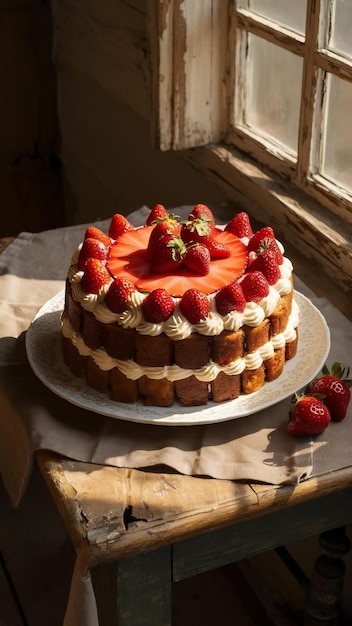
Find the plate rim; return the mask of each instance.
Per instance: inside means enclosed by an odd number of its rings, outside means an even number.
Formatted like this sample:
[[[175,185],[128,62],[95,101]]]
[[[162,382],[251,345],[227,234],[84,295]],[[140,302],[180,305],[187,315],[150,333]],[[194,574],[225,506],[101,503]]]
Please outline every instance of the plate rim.
[[[63,362],[62,354],[59,348],[61,335],[59,322],[52,348],[55,352],[57,359],[51,359],[55,365],[50,377],[46,374],[45,370],[32,345],[39,339],[37,323],[48,313],[55,313],[59,316],[63,310],[64,294],[64,288],[54,296],[46,301],[35,315],[26,333],[25,343],[28,360],[32,370],[39,380],[51,391],[63,399],[76,406],[110,418],[132,422],[148,424],[171,426],[190,426],[212,424],[248,417],[277,404],[286,399],[310,382],[317,374],[326,360],[330,349],[330,331],[324,316],[308,297],[294,289],[294,296],[299,307],[308,307],[320,322],[319,329],[325,331],[319,336],[320,342],[324,337],[325,349],[322,356],[317,362],[306,380],[302,380],[301,384],[280,396],[251,408],[251,404],[258,394],[263,393],[263,388],[252,394],[241,395],[242,403],[248,404],[248,408],[236,413],[236,405],[237,399],[221,403],[210,401],[207,405],[194,407],[184,407],[175,403],[172,407],[147,407],[140,403],[127,404],[109,399],[107,394],[98,392],[87,385],[84,379],[72,378],[72,384],[80,381],[81,393],[83,393],[83,401],[69,388],[63,387],[59,383],[58,372],[67,370],[68,383],[70,380],[70,372]],[[300,354],[300,343],[299,341],[297,354],[292,360],[287,362],[283,373],[279,378],[265,385],[272,385],[278,381],[283,381],[290,374],[289,365],[297,365]],[[302,332],[304,318],[299,320],[299,328]],[[312,330],[313,339],[316,328],[314,323]],[[226,411],[216,411],[220,407]],[[176,412],[179,405],[180,411]]]

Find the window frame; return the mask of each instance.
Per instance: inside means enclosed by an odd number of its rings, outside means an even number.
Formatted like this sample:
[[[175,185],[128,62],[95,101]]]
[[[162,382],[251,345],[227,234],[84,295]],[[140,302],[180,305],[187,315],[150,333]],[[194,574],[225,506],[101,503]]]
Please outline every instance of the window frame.
[[[153,81],[152,104],[155,145],[162,150],[179,150],[193,165],[201,169],[231,196],[236,197],[245,209],[250,205],[256,217],[271,222],[310,258],[315,258],[332,277],[338,272],[337,281],[344,289],[350,290],[352,275],[352,205],[350,196],[317,174],[309,175],[310,144],[317,141],[322,113],[321,107],[313,123],[313,104],[316,97],[316,79],[313,61],[318,64],[322,72],[329,71],[352,80],[352,67],[338,55],[324,47],[318,52],[312,50],[319,32],[320,4],[325,11],[329,0],[307,0],[307,28],[313,34],[307,40],[275,24],[275,35],[284,47],[289,47],[309,59],[303,73],[303,87],[314,83],[315,89],[309,91],[309,97],[302,97],[300,130],[298,143],[299,167],[295,168],[292,159],[281,156],[273,168],[273,157],[277,157],[270,144],[263,148],[254,135],[242,128],[232,128],[228,136],[228,121],[236,96],[236,74],[229,60],[239,54],[239,43],[235,35],[241,25],[272,39],[273,22],[255,18],[244,9],[237,9],[234,0],[160,0],[156,3],[150,0],[151,33],[156,31],[157,37],[151,35],[151,62]],[[204,55],[207,69],[204,73]]]
[[[285,177],[318,201],[344,219],[352,222],[352,193],[347,192],[337,184],[320,175],[317,161],[313,166],[314,171],[310,173],[311,167],[312,155],[319,144],[321,129],[323,106],[323,100],[320,96],[323,92],[322,82],[324,78],[318,74],[329,73],[352,82],[352,62],[327,48],[323,39],[326,23],[329,18],[329,0],[307,0],[307,37],[291,31],[269,20],[254,15],[246,9],[233,9],[230,27],[229,44],[232,48],[230,53],[235,58],[241,55],[240,48],[245,46],[243,31],[251,32],[264,38],[268,41],[302,57],[304,62],[303,71],[297,166],[295,159],[281,153],[279,159],[273,143],[262,138],[259,142],[256,134],[250,130],[235,124],[234,116],[229,113],[231,128],[226,139],[227,143],[240,147],[251,154],[259,162]],[[229,93],[234,94],[239,91],[235,87],[236,76],[232,74],[232,84],[228,86]],[[231,102],[231,110],[239,109],[242,104]]]

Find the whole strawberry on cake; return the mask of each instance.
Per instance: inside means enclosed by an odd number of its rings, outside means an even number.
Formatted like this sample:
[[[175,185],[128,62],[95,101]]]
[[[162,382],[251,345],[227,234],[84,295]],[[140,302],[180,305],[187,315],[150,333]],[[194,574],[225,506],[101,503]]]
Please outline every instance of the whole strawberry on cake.
[[[247,213],[239,212],[223,227],[217,227],[211,209],[202,204],[196,205],[186,220],[182,221],[158,204],[150,212],[144,225],[136,229],[124,215],[116,214],[112,217],[108,234],[93,226],[86,229],[84,239],[73,255],[67,277],[64,308],[61,319],[63,357],[73,375],[84,377],[88,385],[99,392],[109,394],[112,400],[127,403],[141,402],[151,406],[170,406],[177,403],[183,406],[200,406],[212,401],[219,403],[235,399],[241,394],[253,393],[281,375],[287,361],[295,357],[298,340],[298,309],[293,296],[293,268],[272,228],[267,226],[254,233]]]

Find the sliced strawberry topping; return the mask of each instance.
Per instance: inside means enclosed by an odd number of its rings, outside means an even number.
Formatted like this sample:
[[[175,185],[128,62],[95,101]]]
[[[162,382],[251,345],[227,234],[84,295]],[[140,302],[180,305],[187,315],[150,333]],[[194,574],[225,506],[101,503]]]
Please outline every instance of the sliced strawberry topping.
[[[124,232],[134,230],[134,226],[131,223],[126,217],[121,214],[117,213],[113,215],[109,228],[109,235],[112,239],[116,239],[124,233]]]
[[[253,252],[251,251],[257,252],[265,239],[271,239],[269,240],[275,239],[275,234],[273,229],[269,226],[265,226],[259,230],[254,233],[250,240],[248,244],[248,252]]]
[[[207,295],[199,290],[195,289],[188,289],[183,295],[181,299],[179,304],[181,312],[192,324],[197,324],[202,320],[206,318],[210,311],[210,303]]]
[[[208,219],[197,218],[186,222],[182,225],[181,234],[182,239],[186,244],[199,243],[207,246],[209,250],[212,259],[222,258],[226,258],[230,256],[230,252],[228,248],[220,242],[216,240],[215,236],[216,232]]]
[[[192,218],[182,224],[181,236],[185,243],[203,243],[202,238],[212,235],[212,227],[208,219],[196,218]]]
[[[209,273],[210,263],[210,251],[205,245],[201,244],[192,244],[188,247],[184,258],[184,265],[189,269],[193,271],[197,274],[205,276]]]
[[[188,288],[197,288],[206,293],[210,293],[223,287],[244,273],[248,261],[246,248],[237,237],[228,232],[216,231],[214,235],[214,239],[228,248],[230,252],[229,258],[212,260],[206,279],[193,271],[184,266],[179,267],[173,274],[152,274],[151,269],[151,262],[147,255],[146,250],[151,232],[153,227],[146,226],[124,233],[110,248],[107,262],[107,266],[112,276],[119,277],[126,276],[139,289],[143,291],[150,291],[161,287],[166,289],[171,296],[181,296]]]
[[[217,241],[212,237],[210,238],[206,238],[204,244],[208,247],[210,254],[211,259],[219,259],[228,258],[230,255],[230,251],[228,247]]]
[[[230,312],[235,310],[239,312],[243,312],[246,306],[246,299],[244,295],[243,290],[239,282],[236,281],[219,290],[215,297],[216,308],[219,314],[225,316]]]
[[[135,289],[135,288],[131,281],[125,278],[116,278],[111,284],[108,291],[106,295],[105,302],[106,306],[114,313],[121,313],[127,309],[130,304],[131,297]]]
[[[90,226],[86,228],[84,239],[91,238],[96,239],[100,241],[107,247],[109,247],[111,243],[111,238],[107,235],[100,229],[96,227],[92,226]]]
[[[78,270],[83,271],[87,262],[88,258],[93,258],[101,260],[107,260],[108,249],[100,240],[92,238],[84,239],[77,263]]]
[[[245,212],[240,212],[234,216],[230,222],[225,226],[225,230],[234,234],[240,238],[246,237],[250,239],[253,235],[253,231],[248,214]]]
[[[191,213],[188,217],[188,220],[191,221],[195,219],[201,219],[205,221],[211,227],[211,231],[216,228],[214,216],[211,210],[207,205],[203,204],[196,204]]]
[[[167,233],[160,237],[156,243],[154,250],[154,254],[151,260],[151,269],[152,273],[162,274],[175,272],[182,264],[186,251],[186,247],[181,238],[169,233]]]
[[[251,272],[258,271],[262,272],[265,277],[270,285],[274,285],[281,277],[281,273],[277,262],[275,253],[271,247],[269,242],[269,247],[265,247],[261,248],[259,252],[257,257],[250,263],[249,268]]]
[[[108,271],[102,261],[95,259],[90,258],[87,261],[80,285],[83,291],[87,293],[97,294],[103,286],[111,281],[111,277]]]
[[[157,222],[154,227],[150,234],[147,249],[148,256],[151,258],[154,256],[157,243],[160,238],[164,235],[170,233],[179,236],[181,231],[181,224],[177,220],[172,217],[168,217]]]
[[[144,300],[142,304],[142,309],[145,320],[151,323],[161,323],[167,320],[172,314],[174,310],[174,301],[164,288],[158,288],[149,293]]]
[[[149,226],[153,224],[155,222],[161,219],[164,219],[168,217],[168,213],[164,205],[160,204],[155,204],[157,205],[154,205],[149,214],[146,221],[146,225]]]
[[[255,271],[253,272],[249,271],[243,278],[240,282],[246,301],[248,302],[252,301],[258,303],[262,298],[266,297],[269,293],[269,286],[268,282],[264,276],[260,271]]]
[[[263,249],[271,247],[272,250],[275,254],[276,260],[279,265],[283,263],[283,256],[281,251],[276,240],[274,232],[272,228],[268,226],[261,229],[254,234],[250,240],[248,244],[248,253],[251,254],[252,252],[258,255]]]
[[[283,263],[284,259],[283,255],[280,249],[276,239],[274,239],[270,241],[269,247],[272,252],[274,255],[277,263],[280,265]]]

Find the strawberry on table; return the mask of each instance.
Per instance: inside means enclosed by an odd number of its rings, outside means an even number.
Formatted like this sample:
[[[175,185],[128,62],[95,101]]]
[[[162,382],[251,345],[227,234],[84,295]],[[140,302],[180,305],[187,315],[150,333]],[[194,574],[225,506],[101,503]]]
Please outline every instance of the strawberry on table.
[[[249,217],[246,212],[238,212],[232,219],[225,227],[226,231],[230,232],[240,238],[245,238],[245,237],[249,239],[253,236],[253,232]]]
[[[134,230],[134,227],[128,219],[121,214],[117,213],[112,216],[109,228],[109,236],[115,240],[125,232],[130,230]]]
[[[102,241],[90,237],[85,239],[84,240],[78,257],[77,266],[78,270],[83,271],[87,262],[88,258],[93,258],[98,259],[102,261],[107,259],[108,250]]]
[[[266,297],[269,293],[269,286],[268,282],[262,272],[258,271],[250,271],[244,275],[243,279],[240,280],[240,284],[242,288],[244,296],[247,302],[252,301],[258,303],[262,298]]]
[[[105,298],[105,303],[108,308],[114,313],[121,313],[129,307],[132,294],[135,290],[135,288],[131,281],[123,277],[114,279],[110,286]]]
[[[230,312],[235,310],[239,312],[243,312],[246,306],[246,300],[240,283],[236,281],[226,286],[219,291],[217,293],[215,297],[216,308],[219,314],[225,316]]]
[[[91,258],[87,260],[82,278],[80,285],[83,291],[86,293],[98,294],[100,290],[103,286],[111,281],[111,276],[106,268],[104,263],[97,259],[93,259]]]
[[[92,226],[88,226],[85,232],[84,239],[91,238],[96,239],[100,241],[107,247],[109,247],[111,243],[111,238],[107,235],[100,229],[96,227]]]
[[[289,421],[287,425],[287,431],[290,435],[297,436],[303,436],[316,435],[322,433],[330,423],[331,419],[329,410],[323,401],[319,398],[313,395],[302,395],[293,399],[291,404],[289,416]]]
[[[183,295],[181,299],[179,304],[181,312],[192,324],[196,324],[205,319],[210,311],[210,303],[208,298],[205,293],[204,293],[199,290],[190,288]]]
[[[155,246],[154,255],[151,264],[151,272],[160,274],[171,273],[181,266],[186,252],[186,247],[181,238],[168,232],[158,240]]]
[[[210,263],[210,254],[209,250],[204,244],[191,244],[187,247],[185,256],[184,257],[184,265],[189,269],[195,272],[200,275],[206,275],[209,273]]]
[[[329,409],[331,415],[331,419],[336,422],[342,421],[345,417],[351,396],[350,388],[352,384],[352,380],[343,377],[350,374],[348,368],[346,373],[339,362],[332,363],[331,373],[325,365],[322,370],[323,376],[316,379],[308,385],[307,392],[322,395],[323,401]]]
[[[160,204],[155,204],[151,210],[148,216],[146,221],[146,225],[149,226],[161,219],[164,219],[168,217],[168,213],[164,205]]]
[[[164,288],[157,288],[147,295],[142,304],[142,309],[145,320],[151,323],[161,323],[169,318],[172,314],[174,310],[174,302],[172,298]]]

